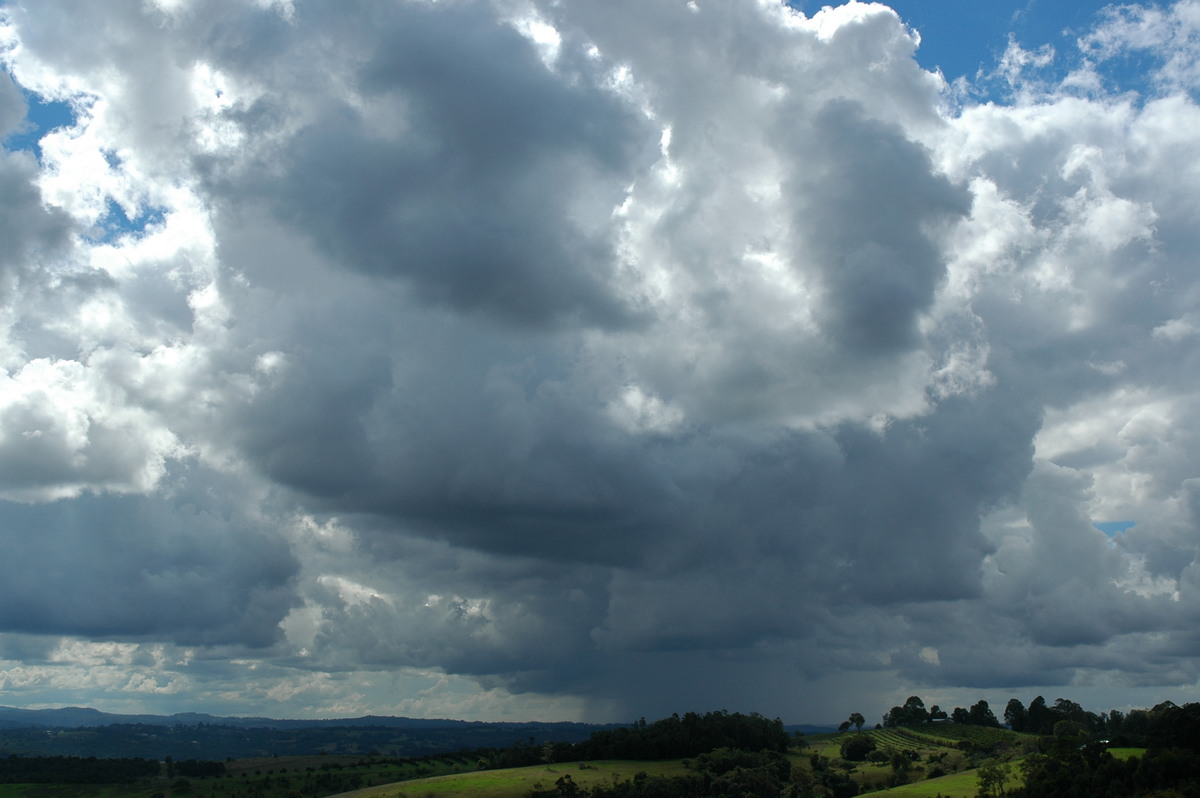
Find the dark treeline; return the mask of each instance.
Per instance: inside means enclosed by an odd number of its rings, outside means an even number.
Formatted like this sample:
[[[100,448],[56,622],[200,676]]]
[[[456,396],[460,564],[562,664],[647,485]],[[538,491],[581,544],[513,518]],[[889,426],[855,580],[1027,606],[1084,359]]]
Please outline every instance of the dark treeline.
[[[1151,750],[1144,756],[1120,760],[1096,747],[1084,747],[1056,753],[1028,757],[1022,764],[1026,785],[1007,793],[1014,798],[1123,798],[1127,796],[1160,796],[1174,798],[1200,795],[1200,754],[1178,748]]]
[[[174,776],[204,778],[222,776],[227,772],[224,762],[204,760],[199,761],[191,759],[175,762],[168,756],[166,761],[168,776]]]
[[[902,706],[893,707],[884,715],[883,722],[884,727],[911,726],[949,720],[958,723],[987,726],[1000,726],[986,701],[980,700],[968,710],[960,707],[956,708],[949,714],[937,705],[926,708],[923,700],[917,696],[910,696]]]
[[[1037,696],[1026,706],[1017,698],[1010,699],[1004,709],[1002,719],[996,717],[986,700],[980,700],[969,708],[956,707],[949,714],[936,705],[927,709],[921,697],[911,696],[900,706],[892,707],[883,717],[883,727],[912,726],[942,722],[989,727],[1007,726],[1013,731],[1048,736],[1065,733],[1085,732],[1095,738],[1106,738],[1114,745],[1142,747],[1160,744],[1163,739],[1175,737],[1178,730],[1173,727],[1168,730],[1165,725],[1179,707],[1168,701],[1149,709],[1137,709],[1124,713],[1118,710],[1096,713],[1084,709],[1076,702],[1060,697],[1050,704],[1041,696]],[[842,724],[843,731],[852,724],[848,721]],[[852,718],[862,719],[857,713]]]
[[[632,726],[594,732],[588,740],[572,746],[574,754],[567,759],[634,759],[649,760],[692,757],[721,748],[785,752],[791,740],[780,719],[769,720],[757,714],[728,713],[720,711],[701,714],[689,712],[681,717],[677,714],[650,724],[642,720]]]
[[[1116,710],[1098,713],[1086,711],[1075,702],[1060,698],[1049,706],[1040,695],[1025,708],[1015,699],[1010,700],[1004,714],[1005,720],[1012,730],[1042,735],[1053,735],[1077,730],[1108,739],[1114,745],[1145,747],[1161,747],[1168,744],[1191,747],[1192,743],[1186,741],[1200,730],[1187,731],[1187,726],[1197,724],[1196,712],[1200,710],[1200,705],[1190,704],[1180,707],[1168,701],[1149,709],[1134,709],[1126,713]]]
[[[755,713],[746,714],[717,711],[703,714],[691,712],[648,723],[643,719],[629,726],[596,731],[586,740],[578,743],[552,742],[536,745],[533,740],[493,752],[486,763],[486,767],[513,767],[543,763],[609,759],[656,760],[698,756],[719,748],[785,752],[791,741],[780,719],[768,719]]]
[[[129,783],[160,773],[158,761],[142,759],[107,759],[71,757],[24,757],[11,756],[0,759],[0,783],[33,783],[106,784]]]
[[[1165,701],[1149,710],[1134,710],[1122,717],[1116,727],[1126,739],[1122,742],[1148,748],[1145,755],[1122,760],[1114,758],[1107,750],[1108,742],[1098,742],[1082,721],[1064,720],[1056,724],[1052,737],[1045,738],[1041,750],[1027,757],[1022,764],[1025,785],[1009,794],[1022,798],[1123,798],[1127,796],[1200,796],[1200,703],[1180,706]]]

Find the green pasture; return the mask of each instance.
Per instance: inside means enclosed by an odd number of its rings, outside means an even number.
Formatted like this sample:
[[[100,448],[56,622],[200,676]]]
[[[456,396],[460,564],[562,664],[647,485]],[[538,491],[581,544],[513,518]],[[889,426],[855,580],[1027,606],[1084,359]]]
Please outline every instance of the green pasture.
[[[879,795],[896,796],[900,798],[934,798],[940,794],[944,798],[975,798],[978,793],[979,782],[976,769],[972,769],[940,777],[918,781],[901,786],[872,793],[863,793],[867,795]],[[1008,763],[1006,767],[1011,779],[1006,786],[1006,791],[1021,785],[1020,770],[1016,763]]]
[[[807,738],[808,745],[803,750],[803,754],[807,756],[814,753],[831,759],[840,756],[840,746],[843,739],[853,733],[844,734],[825,734]]]
[[[885,795],[901,798],[934,798],[939,795],[945,798],[975,798],[978,792],[978,781],[974,769],[933,779],[929,779],[865,795]]]
[[[411,798],[523,798],[532,790],[552,790],[559,778],[567,774],[579,787],[590,788],[598,784],[624,781],[643,771],[649,776],[679,776],[689,773],[680,760],[654,761],[607,760],[582,763],[561,763],[458,774],[418,779],[366,788],[339,794],[338,798],[394,798],[401,795]]]

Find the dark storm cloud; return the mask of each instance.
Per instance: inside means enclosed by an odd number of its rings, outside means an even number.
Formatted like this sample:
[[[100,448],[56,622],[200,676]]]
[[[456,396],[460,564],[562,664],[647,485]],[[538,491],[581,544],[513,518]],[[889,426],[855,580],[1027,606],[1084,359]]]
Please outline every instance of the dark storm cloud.
[[[279,623],[295,601],[290,584],[297,566],[283,541],[247,519],[228,519],[192,502],[133,498],[82,498],[75,501],[41,505],[0,504],[0,534],[6,554],[0,567],[0,625],[7,631],[100,638],[169,640],[186,645],[217,643],[262,647],[278,640]]]
[[[811,127],[795,126],[788,131],[797,149],[791,180],[802,184],[790,188],[796,193],[797,227],[806,232],[794,257],[802,265],[814,260],[825,292],[820,313],[828,319],[823,326],[839,345],[866,356],[905,350],[918,343],[917,321],[931,307],[935,291],[947,272],[944,258],[933,236],[969,213],[970,195],[936,172],[926,149],[904,137],[901,128],[869,119],[860,104],[844,100],[829,101],[812,116]]]
[[[567,557],[580,565],[497,580],[455,569],[427,577],[431,589],[475,591],[490,597],[473,616],[462,599],[454,611],[376,600],[337,611],[317,642],[332,657],[356,656],[377,663],[421,665],[453,662],[457,673],[493,673],[512,689],[582,689],[605,682],[596,673],[628,656],[656,651],[736,652],[795,638],[828,642],[842,622],[817,610],[821,606],[855,617],[857,605],[974,598],[981,594],[980,558],[991,549],[978,530],[979,513],[1016,492],[1029,465],[1028,437],[1037,420],[999,391],[978,404],[964,402],[921,424],[897,424],[881,435],[848,427],[835,435],[795,434],[781,436],[768,447],[742,445],[730,454],[711,436],[693,436],[690,443],[661,447],[653,459],[690,503],[674,500],[650,535],[623,538],[601,527],[597,536],[576,518],[556,518],[544,537],[536,524],[506,525],[504,505],[450,538],[481,550],[515,553],[537,559]],[[433,516],[413,523],[411,510],[394,511],[428,533],[453,527],[458,519]],[[648,512],[627,492],[612,509],[631,517]],[[407,555],[387,552],[385,539],[392,534],[384,525],[375,555],[400,565]],[[593,565],[615,558],[630,564],[608,580]],[[503,471],[480,461],[486,449],[468,448],[478,468],[500,480]],[[827,663],[836,647],[814,642],[814,656]],[[518,485],[544,485],[529,471],[515,474]],[[622,548],[619,554],[597,551],[598,543]],[[1001,454],[1007,470],[990,462]]]
[[[574,559],[631,561],[646,543],[672,524],[681,497],[661,467],[612,429],[606,418],[584,404],[569,384],[571,363],[555,348],[479,339],[489,331],[449,325],[441,314],[418,314],[403,321],[387,321],[399,301],[392,293],[373,290],[313,306],[278,302],[268,312],[287,329],[289,354],[274,380],[239,412],[235,435],[251,460],[274,479],[303,492],[326,511],[382,514],[414,531],[495,552]]]
[[[605,588],[595,571],[567,564],[490,563],[486,570],[469,557],[456,558],[454,571],[428,562],[433,579],[426,580],[437,593],[380,597],[364,601],[346,601],[333,595],[326,596],[328,621],[316,636],[314,647],[324,661],[347,665],[438,667],[453,672],[491,678],[522,690],[575,689],[605,665],[602,657],[581,655],[593,647],[588,633],[603,607]],[[468,594],[486,592],[488,599],[473,598]],[[412,567],[398,562],[394,566],[407,572]]]

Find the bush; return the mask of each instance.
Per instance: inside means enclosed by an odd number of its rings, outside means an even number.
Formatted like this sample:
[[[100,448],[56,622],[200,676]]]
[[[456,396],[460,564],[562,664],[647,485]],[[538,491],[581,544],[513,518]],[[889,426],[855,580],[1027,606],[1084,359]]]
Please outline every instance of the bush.
[[[862,734],[855,734],[845,739],[841,744],[841,754],[842,758],[850,761],[863,761],[870,753],[876,749],[876,745],[873,739],[866,735]]]

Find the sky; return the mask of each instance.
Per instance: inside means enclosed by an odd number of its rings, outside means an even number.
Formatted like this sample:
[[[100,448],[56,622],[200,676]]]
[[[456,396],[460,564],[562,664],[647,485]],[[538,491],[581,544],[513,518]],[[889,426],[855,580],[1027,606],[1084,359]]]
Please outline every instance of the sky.
[[[84,704],[108,711],[318,717],[372,714],[495,720],[628,721],[690,711],[755,711],[793,723],[837,723],[856,710],[872,720],[913,694],[944,707],[1067,696],[1094,711],[1200,700],[1200,232],[1200,0],[1158,5],[907,2],[831,6],[763,0],[95,0],[0,4],[0,705],[34,708]]]
[[[1047,45],[1061,51],[1074,51],[1078,39],[1086,34],[1095,23],[1098,13],[1111,4],[1100,0],[1024,0],[983,3],[960,0],[896,0],[889,4],[900,16],[903,22],[920,35],[920,45],[915,57],[919,64],[929,71],[940,70],[949,82],[964,77],[971,80],[994,69],[1007,48],[1010,37],[1027,48],[1036,49]],[[819,10],[825,3],[793,2],[792,6],[811,14]]]

